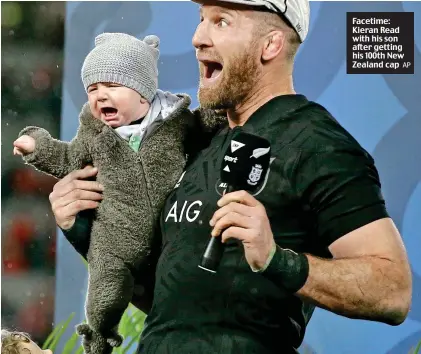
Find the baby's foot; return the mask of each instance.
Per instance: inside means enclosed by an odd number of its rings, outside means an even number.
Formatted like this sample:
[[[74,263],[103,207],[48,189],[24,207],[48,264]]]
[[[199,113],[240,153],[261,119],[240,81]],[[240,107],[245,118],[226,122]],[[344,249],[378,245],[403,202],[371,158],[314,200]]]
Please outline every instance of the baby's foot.
[[[122,344],[123,340],[123,337],[120,335],[118,333],[115,329],[111,334],[111,336],[107,338],[107,343],[113,347],[118,347]]]

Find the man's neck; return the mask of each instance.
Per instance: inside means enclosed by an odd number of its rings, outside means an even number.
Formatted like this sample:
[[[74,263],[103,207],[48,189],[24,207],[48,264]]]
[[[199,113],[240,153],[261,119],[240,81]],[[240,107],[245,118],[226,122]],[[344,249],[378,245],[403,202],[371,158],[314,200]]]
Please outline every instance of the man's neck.
[[[234,128],[236,126],[241,126],[245,124],[252,114],[269,101],[277,96],[295,94],[291,75],[284,76],[284,79],[277,77],[278,80],[272,79],[277,76],[267,74],[266,77],[262,77],[251,93],[244,99],[242,103],[238,105],[233,109],[226,110],[230,128]]]

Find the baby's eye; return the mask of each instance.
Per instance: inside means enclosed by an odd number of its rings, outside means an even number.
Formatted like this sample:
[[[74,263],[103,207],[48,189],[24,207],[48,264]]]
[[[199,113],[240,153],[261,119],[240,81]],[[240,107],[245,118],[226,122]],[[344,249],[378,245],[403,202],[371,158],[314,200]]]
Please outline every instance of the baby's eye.
[[[89,88],[88,89],[88,93],[90,93],[96,90],[98,88],[96,87],[91,87]]]

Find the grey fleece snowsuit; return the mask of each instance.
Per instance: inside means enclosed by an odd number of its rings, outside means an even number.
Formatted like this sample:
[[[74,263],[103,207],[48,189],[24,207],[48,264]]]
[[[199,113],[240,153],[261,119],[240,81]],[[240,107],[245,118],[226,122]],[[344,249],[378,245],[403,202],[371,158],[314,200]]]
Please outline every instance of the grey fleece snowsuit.
[[[191,100],[188,96],[179,94],[180,100],[172,113],[163,121],[152,124],[145,133],[139,151],[135,152],[114,130],[92,116],[89,105],[85,104],[79,117],[80,125],[76,136],[70,143],[53,139],[45,129],[34,127],[26,127],[19,135],[27,134],[36,140],[36,148],[34,152],[24,156],[24,160],[39,170],[61,179],[73,170],[82,168],[89,163],[98,168],[97,181],[104,186],[103,199],[96,211],[96,215],[92,225],[90,245],[87,257],[89,268],[89,281],[86,305],[87,324],[77,326],[78,333],[83,335],[83,342],[86,353],[100,354],[112,352],[112,347],[121,345],[122,339],[117,332],[118,324],[133,295],[134,283],[133,273],[148,267],[148,258],[154,239],[155,231],[160,211],[167,196],[178,180],[185,166],[186,158],[184,143],[187,126],[198,117],[188,109]]]

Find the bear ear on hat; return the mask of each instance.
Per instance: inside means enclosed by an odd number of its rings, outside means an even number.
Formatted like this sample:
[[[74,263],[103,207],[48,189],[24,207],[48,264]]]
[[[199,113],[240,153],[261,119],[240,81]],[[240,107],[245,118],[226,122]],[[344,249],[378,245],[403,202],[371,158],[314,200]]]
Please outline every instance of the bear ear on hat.
[[[143,40],[145,43],[154,48],[156,48],[158,49],[160,42],[160,40],[158,36],[154,35],[147,35]]]
[[[111,40],[138,40],[134,36],[124,33],[110,33],[106,32],[99,35],[95,38],[95,46],[97,46]]]
[[[103,33],[99,35],[95,38],[95,46],[97,46],[104,43],[105,42],[111,39],[115,36],[113,33]]]

